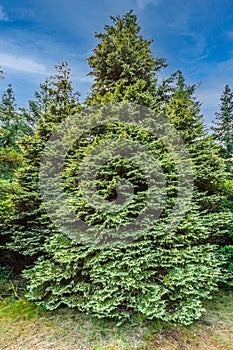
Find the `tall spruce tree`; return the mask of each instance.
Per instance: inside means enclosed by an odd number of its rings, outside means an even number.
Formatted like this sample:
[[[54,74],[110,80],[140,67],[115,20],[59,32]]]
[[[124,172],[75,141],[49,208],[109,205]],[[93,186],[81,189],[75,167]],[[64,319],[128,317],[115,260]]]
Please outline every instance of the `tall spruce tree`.
[[[111,123],[103,127],[91,128],[96,116],[91,114],[86,126],[86,132],[73,144],[64,164],[63,173],[65,191],[74,210],[78,216],[90,223],[104,229],[122,220],[126,222],[139,213],[149,192],[140,169],[117,156],[105,163],[96,176],[96,188],[106,201],[116,200],[116,183],[123,178],[134,183],[133,201],[124,213],[104,214],[94,209],[82,199],[78,179],[79,168],[85,155],[92,149],[112,138],[118,143],[121,138],[139,142],[146,147],[160,160],[167,185],[167,197],[166,206],[157,224],[143,231],[133,242],[121,244],[111,247],[103,247],[79,243],[62,234],[55,226],[48,224],[48,218],[40,213],[42,209],[39,199],[37,180],[40,152],[34,150],[33,146],[37,141],[41,150],[48,135],[55,126],[49,128],[51,119],[50,115],[40,121],[37,132],[26,152],[27,170],[21,178],[22,193],[15,200],[15,209],[18,216],[14,223],[14,247],[27,254],[40,255],[32,268],[27,270],[24,275],[29,279],[28,290],[28,297],[42,304],[50,310],[64,304],[95,315],[99,317],[109,317],[122,320],[128,319],[135,313],[147,318],[178,322],[188,324],[199,317],[203,309],[202,300],[209,297],[218,287],[218,281],[222,279],[223,264],[217,252],[219,240],[223,240],[231,217],[222,204],[222,196],[221,181],[224,177],[222,163],[210,138],[206,135],[201,119],[199,105],[194,97],[195,87],[187,86],[180,72],[171,79],[175,85],[166,88],[171,92],[167,95],[157,81],[157,73],[164,65],[164,59],[154,59],[149,48],[151,43],[141,37],[136,17],[131,11],[122,17],[112,17],[113,25],[105,27],[105,34],[96,34],[100,41],[89,61],[95,80],[92,91],[92,95],[87,101],[88,105],[109,102],[136,102],[164,114],[168,123],[172,123],[181,134],[190,153],[194,175],[194,186],[193,199],[189,209],[178,226],[169,231],[165,229],[168,215],[176,201],[177,187],[177,171],[173,160],[159,139],[146,131],[128,123]],[[42,218],[47,221],[43,229],[41,223]],[[38,239],[43,233],[43,243]],[[35,226],[29,230],[29,222]]]
[[[216,115],[215,126],[212,127],[214,137],[217,141],[220,147],[220,154],[224,159],[226,163],[226,169],[233,177],[233,93],[228,85],[226,85],[222,96],[220,100],[220,112],[217,112]]]
[[[148,99],[148,93],[152,94],[154,103],[158,96],[156,93],[156,73],[162,68],[166,67],[165,59],[161,58],[153,58],[150,46],[153,40],[145,40],[140,34],[140,26],[138,25],[136,16],[130,11],[123,16],[111,17],[113,25],[105,25],[105,33],[96,33],[95,37],[99,39],[99,42],[94,50],[93,55],[88,58],[88,62],[92,70],[89,74],[94,77],[94,83],[92,87],[91,99],[87,102],[94,103],[128,101],[141,104],[145,104],[145,98]]]

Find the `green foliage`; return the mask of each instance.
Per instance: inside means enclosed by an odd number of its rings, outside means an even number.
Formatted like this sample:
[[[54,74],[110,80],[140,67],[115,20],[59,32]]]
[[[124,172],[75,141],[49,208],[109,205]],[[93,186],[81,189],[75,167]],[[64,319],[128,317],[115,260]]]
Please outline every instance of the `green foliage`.
[[[12,179],[14,172],[20,164],[20,156],[19,149],[17,145],[17,142],[23,134],[23,126],[18,113],[14,95],[11,85],[9,85],[6,91],[3,95],[1,100],[0,109],[0,179]]]
[[[21,154],[20,149],[18,143],[21,138],[25,135],[31,135],[33,131],[27,118],[18,107],[16,103],[14,93],[11,85],[9,85],[7,89],[4,93],[1,99],[0,108],[0,179],[12,180],[14,173],[21,163]]]
[[[12,204],[9,198],[10,195],[15,193],[15,191],[19,188],[13,179],[15,173],[21,164],[22,156],[18,143],[21,138],[25,135],[32,134],[32,130],[25,115],[22,114],[15,101],[15,95],[10,84],[2,96],[0,104],[0,247],[1,251],[0,260],[0,264],[8,264],[12,265],[19,257],[17,253],[16,256],[6,249],[6,245],[10,238],[10,234],[4,230],[4,222],[11,217],[12,209]]]
[[[233,213],[233,183],[232,179],[233,173],[233,160],[232,156],[233,152],[233,93],[228,85],[226,85],[223,93],[220,100],[220,112],[216,113],[216,119],[213,127],[212,127],[214,139],[216,140],[218,145],[220,149],[220,155],[224,161],[226,170],[228,175],[228,179],[224,183],[223,185],[226,192],[226,203]],[[229,232],[229,238],[227,244],[220,250],[227,257],[228,265],[231,272],[233,269],[233,257],[232,240],[233,232],[232,234],[233,225],[232,223]],[[230,283],[232,286],[232,279]]]
[[[28,297],[49,309],[65,305],[101,317],[115,318],[121,323],[136,313],[140,317],[188,324],[200,317],[203,310],[202,300],[209,297],[217,290],[219,281],[224,281],[226,259],[218,253],[219,244],[223,246],[233,217],[226,204],[224,165],[212,140],[207,134],[201,120],[200,106],[194,95],[196,87],[187,85],[180,71],[168,80],[159,85],[155,73],[164,66],[164,59],[153,59],[149,47],[151,43],[140,36],[136,16],[130,12],[122,17],[112,17],[113,26],[105,26],[105,34],[96,34],[100,41],[89,60],[95,80],[91,97],[85,102],[90,105],[100,103],[104,106],[99,113],[106,113],[104,102],[119,101],[124,102],[114,113],[121,113],[125,102],[137,102],[163,114],[166,122],[158,127],[166,127],[169,122],[180,132],[190,156],[193,167],[194,189],[191,203],[186,214],[174,229],[167,230],[168,218],[176,203],[178,175],[176,162],[158,137],[154,136],[152,132],[130,123],[114,122],[113,116],[107,125],[92,128],[100,114],[90,113],[85,120],[86,131],[73,143],[66,157],[62,173],[64,190],[73,211],[80,219],[98,228],[99,235],[88,237],[86,241],[72,240],[59,232],[58,225],[52,224],[47,215],[39,194],[38,181],[41,154],[50,135],[65,118],[75,114],[82,120],[83,110],[75,101],[66,66],[58,67],[58,73],[42,87],[35,109],[40,117],[35,135],[22,139],[23,167],[18,174],[17,181],[19,188],[12,197],[13,215],[5,224],[5,229],[13,238],[10,247],[23,254],[32,256],[35,260],[34,266],[24,272],[28,282]],[[91,150],[100,148],[110,139],[115,146],[123,139],[141,144],[160,162],[166,184],[166,203],[157,223],[145,225],[140,234],[133,232],[134,242],[124,241],[112,246],[97,246],[89,243],[106,243],[106,229],[119,228],[138,216],[150,194],[150,189],[147,185],[145,173],[152,168],[149,160],[141,172],[139,155],[134,152],[134,162],[129,162],[118,155],[105,162],[90,184],[95,186],[97,192],[110,207],[117,202],[117,183],[121,180],[130,181],[133,185],[132,199],[121,211],[105,212],[96,209],[82,198],[82,189],[78,178],[81,166]],[[54,222],[67,221],[66,210],[59,202],[53,201],[55,217]],[[56,166],[48,162],[47,167],[56,177]],[[53,143],[54,147],[62,149],[64,139]],[[98,161],[104,154],[96,151],[93,160]],[[123,184],[122,189],[127,201],[127,192]],[[47,177],[47,187],[51,185],[51,178]],[[160,208],[154,197],[155,209]],[[132,116],[136,112],[130,104]],[[65,224],[72,226],[72,221]],[[132,234],[126,231],[125,236]]]
[[[232,176],[233,169],[232,166],[233,158],[232,160],[233,148],[233,93],[228,85],[226,85],[222,96],[220,100],[220,112],[216,113],[215,125],[212,129],[214,133],[214,137],[217,141],[220,147],[220,154],[224,159],[226,163],[226,169],[229,173],[230,176]]]
[[[186,324],[199,317],[203,309],[201,302],[201,298],[210,298],[211,294],[217,289],[217,283],[221,276],[221,262],[216,255],[213,245],[202,245],[190,247],[164,246],[167,238],[159,240],[155,237],[134,242],[130,245],[101,251],[93,248],[76,247],[62,236],[54,237],[47,246],[47,250],[52,253],[52,258],[40,258],[34,268],[25,273],[26,277],[30,279],[29,297],[50,310],[64,304],[70,307],[77,307],[81,310],[102,317],[116,318],[121,321],[130,318],[133,313],[138,313],[149,319],[156,319],[166,321],[180,322]]]
[[[9,85],[7,89],[4,93],[1,100],[0,109],[0,144],[2,149],[7,147],[12,148],[19,150],[17,143],[20,139],[20,138],[26,134],[31,134],[31,129],[27,122],[27,120],[20,112],[16,104],[15,99],[14,93],[11,85]]]
[[[95,103],[126,101],[144,104],[145,98],[148,100],[148,94],[153,95],[156,100],[155,87],[155,74],[163,67],[165,67],[165,60],[161,58],[153,59],[150,48],[152,41],[144,40],[140,34],[139,36],[140,28],[138,24],[136,15],[130,11],[123,16],[111,17],[113,25],[105,25],[105,34],[99,33],[94,34],[100,41],[97,45],[92,56],[88,58],[88,62],[92,70],[89,74],[96,78],[92,87],[92,94],[91,99],[87,101],[92,104]]]
[[[15,193],[18,189],[18,187],[16,183],[11,181],[12,180],[0,180],[0,252],[1,250],[0,259],[0,264],[9,265],[13,268],[13,262],[19,265],[17,259],[19,258],[17,254],[10,252],[6,247],[7,243],[11,240],[9,235],[5,230],[5,222],[11,217],[12,211],[12,202],[9,197],[10,193]]]
[[[0,266],[0,281],[1,283],[5,281],[11,280],[13,279],[12,268],[11,268],[8,266]]]
[[[65,117],[79,106],[78,100],[79,94],[78,92],[74,92],[70,78],[71,71],[69,67],[67,62],[62,62],[57,65],[55,65],[56,73],[50,76],[46,79],[44,83],[40,84],[40,90],[34,93],[35,99],[29,101],[29,105],[28,109],[23,109],[23,113],[24,113],[34,129],[37,127],[37,121],[43,121],[48,122],[48,115],[50,115],[54,118],[58,118],[58,116]]]
[[[15,322],[21,320],[25,319],[27,320],[39,315],[44,316],[44,310],[33,303],[23,298],[18,299],[6,298],[2,301],[0,301],[0,306],[1,308],[0,313],[0,317],[6,319],[13,319]]]
[[[223,191],[222,187],[222,183],[219,185],[220,180],[225,179],[224,170],[224,163],[219,156],[219,151],[218,146],[213,143],[211,136],[208,135],[202,122],[202,116],[200,113],[200,104],[196,99],[194,94],[196,89],[195,85],[191,86],[187,85],[181,72],[179,70],[173,77],[174,90],[170,96],[169,100],[163,109],[165,114],[179,133],[184,141],[193,163],[193,170],[195,178],[195,183],[198,189],[209,194],[215,192],[218,186],[219,186],[219,195]]]
[[[233,246],[231,245],[227,245],[225,246],[221,249],[221,253],[222,251],[227,257],[227,262],[229,265],[229,270],[232,271],[233,271]]]
[[[5,148],[0,148],[0,180],[8,180],[12,179],[16,170],[20,166],[21,162],[21,154],[19,151],[12,147],[3,147]]]
[[[36,94],[36,99],[30,112],[32,121],[40,118],[37,124],[36,134],[23,137],[20,141],[20,147],[23,159],[21,168],[18,170],[16,178],[16,186],[15,191],[10,194],[12,212],[10,217],[5,220],[2,226],[2,233],[11,237],[11,242],[8,243],[8,247],[13,250],[28,256],[36,256],[40,251],[44,252],[43,246],[44,238],[51,235],[50,222],[45,211],[41,206],[41,201],[38,186],[38,181],[41,153],[46,141],[56,127],[63,119],[67,117],[67,113],[73,113],[80,108],[76,98],[77,94],[73,92],[70,80],[70,71],[66,63],[62,63],[55,67],[58,73],[48,78],[45,84],[41,86],[41,91]]]

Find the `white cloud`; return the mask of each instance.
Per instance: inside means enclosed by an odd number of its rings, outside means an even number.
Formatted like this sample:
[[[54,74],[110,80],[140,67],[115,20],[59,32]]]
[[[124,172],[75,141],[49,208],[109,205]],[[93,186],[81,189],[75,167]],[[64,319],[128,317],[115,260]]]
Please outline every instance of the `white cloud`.
[[[0,21],[9,21],[9,18],[5,11],[4,11],[2,6],[0,4]]]
[[[140,10],[142,10],[149,4],[158,5],[160,1],[161,0],[137,0],[137,5]]]
[[[29,73],[42,74],[46,74],[47,72],[46,66],[42,64],[37,62],[31,58],[27,57],[22,57],[10,54],[0,52],[0,66],[3,68],[7,68],[11,69],[25,72]]]

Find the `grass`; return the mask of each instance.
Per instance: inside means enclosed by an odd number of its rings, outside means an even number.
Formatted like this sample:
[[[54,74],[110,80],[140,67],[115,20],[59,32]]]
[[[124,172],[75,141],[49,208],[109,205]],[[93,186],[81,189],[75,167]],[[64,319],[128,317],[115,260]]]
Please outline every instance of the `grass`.
[[[47,312],[43,309],[24,299],[18,300],[11,298],[0,301],[0,349],[9,350],[46,350],[50,349],[65,350],[73,349],[92,350],[154,350],[158,349],[165,350],[190,350],[194,349],[207,350],[227,350],[233,349],[233,305],[232,301],[233,291],[220,291],[222,292],[214,296],[212,300],[205,303],[206,312],[201,319],[190,326],[186,327],[181,325],[177,326],[156,322],[140,322],[135,320],[116,328],[114,322],[99,320],[91,317],[65,308],[51,312]]]

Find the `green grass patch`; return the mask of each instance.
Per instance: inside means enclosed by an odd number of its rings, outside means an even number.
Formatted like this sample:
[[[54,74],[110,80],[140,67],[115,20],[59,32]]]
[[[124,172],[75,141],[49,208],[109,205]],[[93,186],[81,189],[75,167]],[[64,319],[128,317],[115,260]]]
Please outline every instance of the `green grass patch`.
[[[115,322],[94,318],[71,309],[63,308],[50,312],[46,311],[37,305],[22,298],[18,300],[11,298],[6,299],[0,302],[0,332],[2,335],[0,341],[0,348],[5,350],[14,348],[18,350],[33,349],[51,349],[64,350],[74,349],[97,350],[154,350],[158,349],[169,350],[192,350],[196,349],[211,350],[228,350],[232,349],[233,339],[233,306],[232,301],[233,291],[222,291],[218,294],[214,295],[213,300],[205,302],[206,313],[199,320],[189,326],[173,325],[160,322],[140,320],[135,317],[133,321],[117,327]]]
[[[12,298],[7,298],[1,301],[0,302],[0,319],[9,319],[17,321],[17,320],[24,319],[29,319],[33,317],[38,317],[46,313],[46,311],[41,307],[23,298],[18,299]]]

